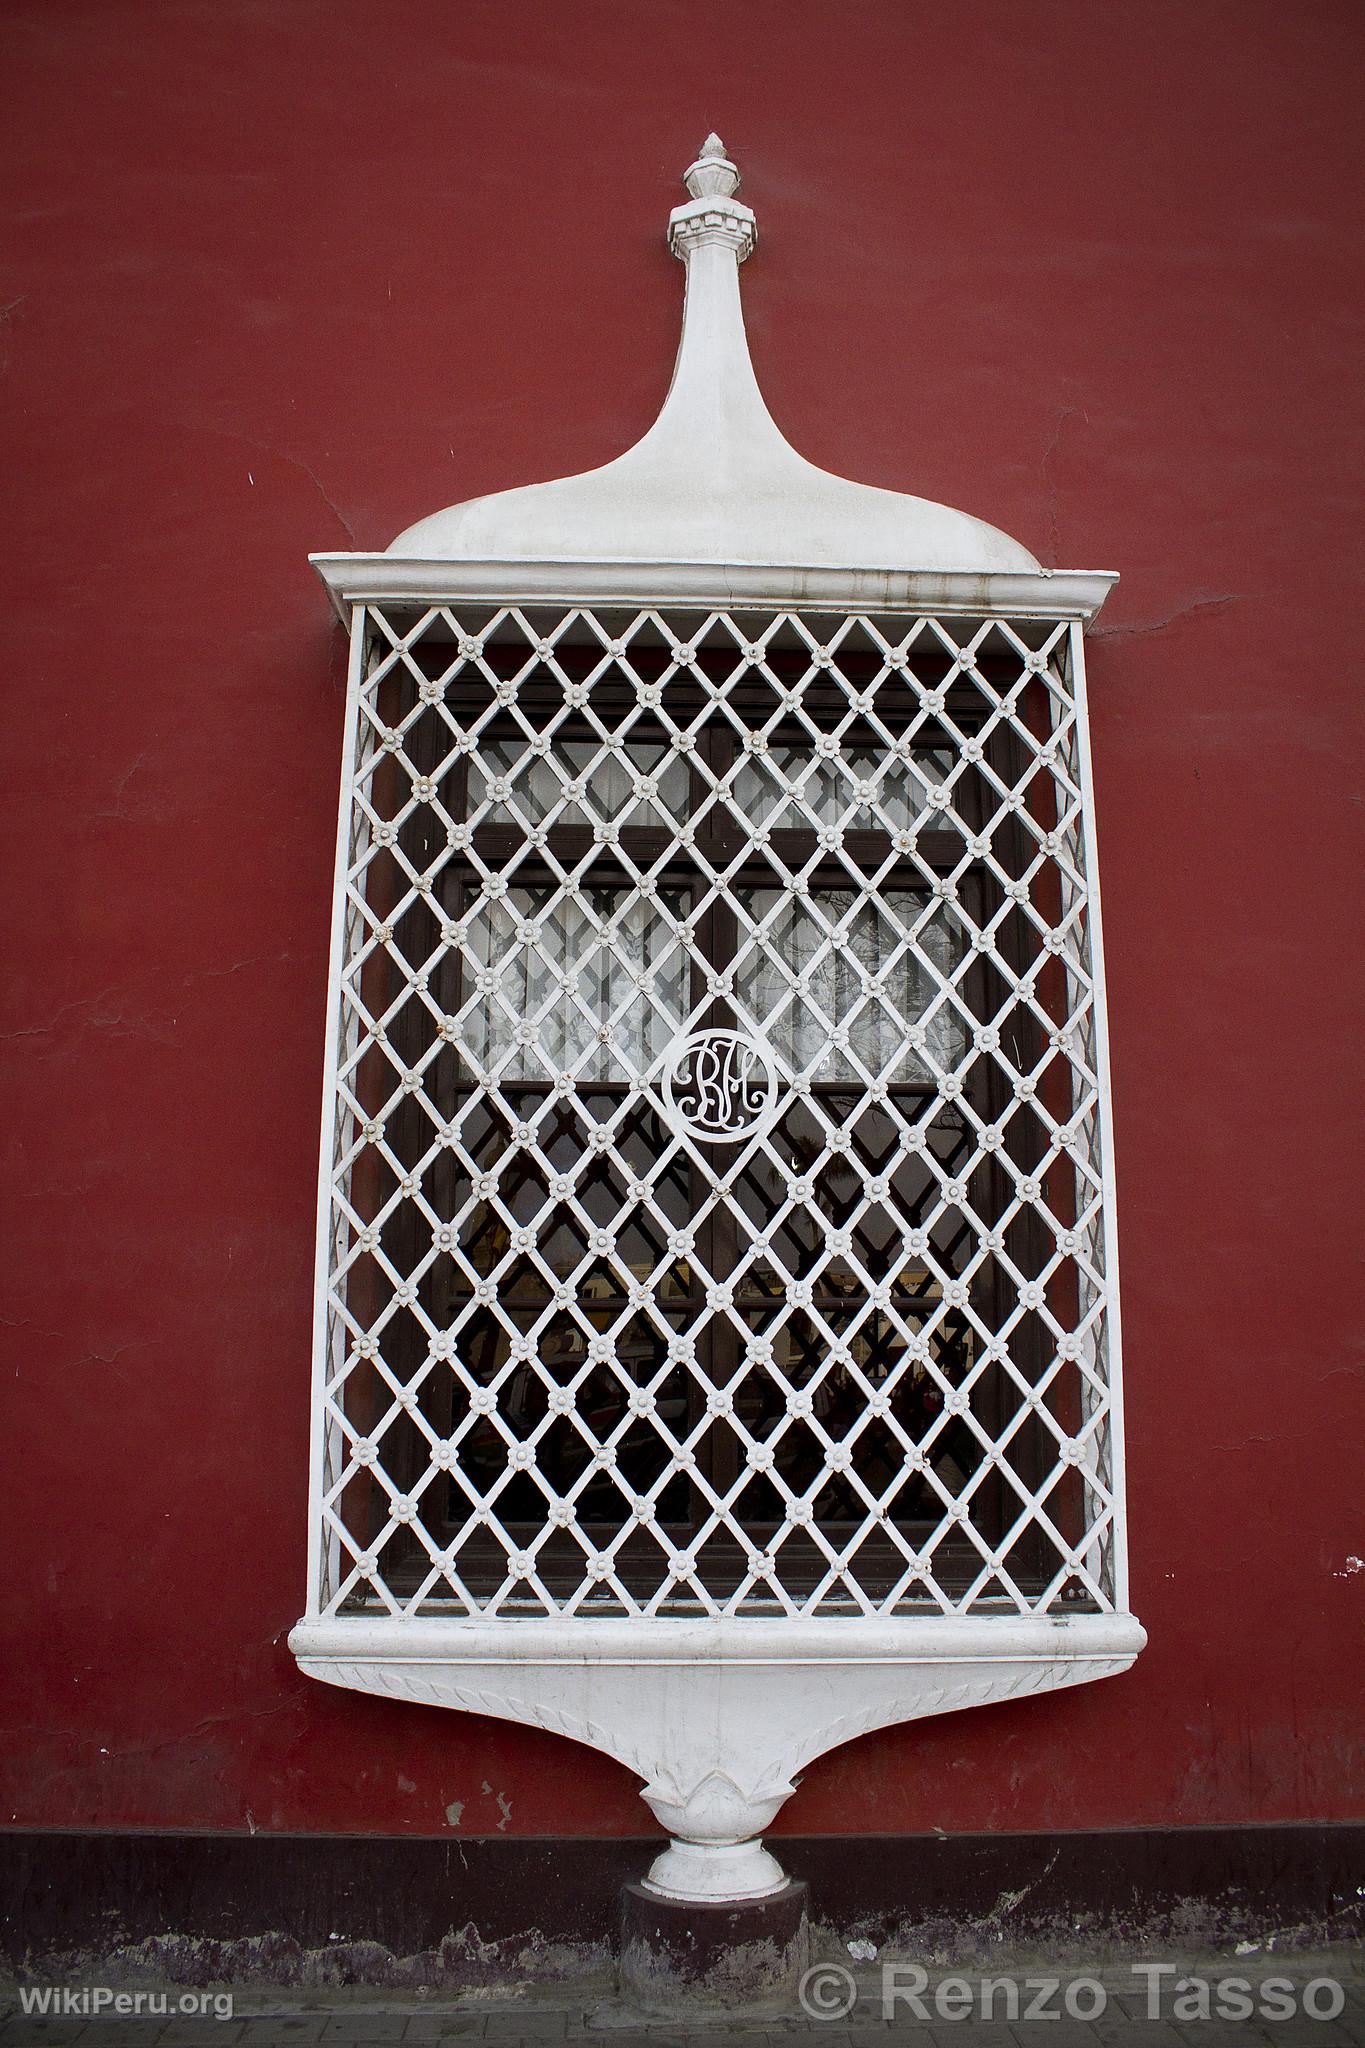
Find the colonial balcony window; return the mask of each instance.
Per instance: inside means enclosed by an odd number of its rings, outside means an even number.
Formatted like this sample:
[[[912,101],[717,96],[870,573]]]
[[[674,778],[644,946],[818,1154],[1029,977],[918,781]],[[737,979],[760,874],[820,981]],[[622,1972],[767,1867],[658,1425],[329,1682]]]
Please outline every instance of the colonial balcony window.
[[[814,471],[778,436],[752,378],[739,308],[738,268],[754,239],[734,168],[713,138],[691,170],[671,236],[689,271],[683,347],[665,411],[640,446],[604,470],[438,513],[380,555],[318,560],[353,634],[323,1188],[310,1611],[293,1640],[306,1669],[335,1682],[540,1722],[630,1761],[674,1839],[651,1880],[673,1896],[758,1896],[783,1880],[755,1838],[808,1758],[864,1727],[1122,1670],[1143,1640],[1126,1606],[1114,1244],[1100,936],[1090,806],[1081,632],[1113,578],[1044,572],[1016,542],[964,515]]]

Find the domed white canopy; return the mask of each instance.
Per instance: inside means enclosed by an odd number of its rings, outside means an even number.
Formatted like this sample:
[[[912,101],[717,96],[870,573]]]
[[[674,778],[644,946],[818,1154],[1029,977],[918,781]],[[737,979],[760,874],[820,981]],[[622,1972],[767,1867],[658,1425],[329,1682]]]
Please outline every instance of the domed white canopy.
[[[1038,572],[1038,562],[1022,545],[983,521],[929,500],[848,481],[810,464],[790,446],[771,418],[754,376],[743,321],[737,268],[755,246],[754,215],[734,198],[740,175],[714,134],[684,177],[691,201],[672,212],[668,239],[687,270],[683,332],[672,383],[659,418],[639,442],[613,462],[577,476],[515,489],[449,507],[417,522],[392,541],[388,555],[426,561],[544,561],[857,566],[869,570],[961,572]]]
[[[957,616],[996,613],[1049,619],[1094,617],[1117,578],[1110,573],[1044,569],[1021,543],[979,519],[929,500],[853,482],[810,464],[789,445],[770,416],[754,376],[743,323],[738,272],[756,242],[753,212],[734,197],[740,175],[714,134],[684,176],[690,198],[670,215],[669,243],[687,268],[683,330],[672,382],[659,418],[638,443],[612,462],[577,476],[516,488],[452,506],[407,527],[383,554],[325,553],[311,556],[343,620],[356,602],[443,603],[456,593],[499,603],[546,600],[634,606],[670,602],[916,608]]]

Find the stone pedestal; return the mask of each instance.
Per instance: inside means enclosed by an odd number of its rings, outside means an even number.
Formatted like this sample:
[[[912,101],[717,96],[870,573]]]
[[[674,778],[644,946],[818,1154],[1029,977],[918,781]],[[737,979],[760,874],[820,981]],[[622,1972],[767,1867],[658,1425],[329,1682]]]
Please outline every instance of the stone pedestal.
[[[703,1902],[665,1897],[642,1884],[623,1887],[620,1986],[622,1998],[643,2012],[666,2014],[795,2007],[798,1986],[809,1957],[806,1884],[790,1881],[762,1898]]]

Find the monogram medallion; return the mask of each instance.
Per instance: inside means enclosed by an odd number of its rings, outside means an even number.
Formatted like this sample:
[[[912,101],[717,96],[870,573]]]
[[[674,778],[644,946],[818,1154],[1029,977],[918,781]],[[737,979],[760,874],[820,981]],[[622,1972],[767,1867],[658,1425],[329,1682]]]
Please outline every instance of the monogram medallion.
[[[755,1135],[770,1118],[777,1105],[779,1074],[773,1055],[761,1041],[729,1028],[713,1028],[692,1033],[673,1044],[660,1070],[659,1085],[672,1125],[697,1140],[710,1143],[734,1142]]]

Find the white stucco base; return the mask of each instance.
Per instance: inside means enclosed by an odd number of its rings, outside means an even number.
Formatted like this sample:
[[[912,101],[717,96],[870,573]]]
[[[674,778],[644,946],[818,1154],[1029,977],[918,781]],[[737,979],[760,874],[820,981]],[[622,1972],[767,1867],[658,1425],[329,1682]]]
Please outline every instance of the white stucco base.
[[[289,1641],[305,1673],[326,1682],[390,1697],[490,1715],[561,1733],[615,1757],[643,1781],[642,1796],[673,1840],[653,1866],[647,1882],[665,1895],[702,1900],[761,1896],[782,1886],[784,1873],[759,1839],[791,1792],[798,1772],[821,1753],[873,1728],[1113,1676],[1129,1667],[1146,1640],[1137,1618],[1124,1614],[1056,1617],[907,1617],[876,1621],[496,1620],[333,1618],[300,1622]]]

